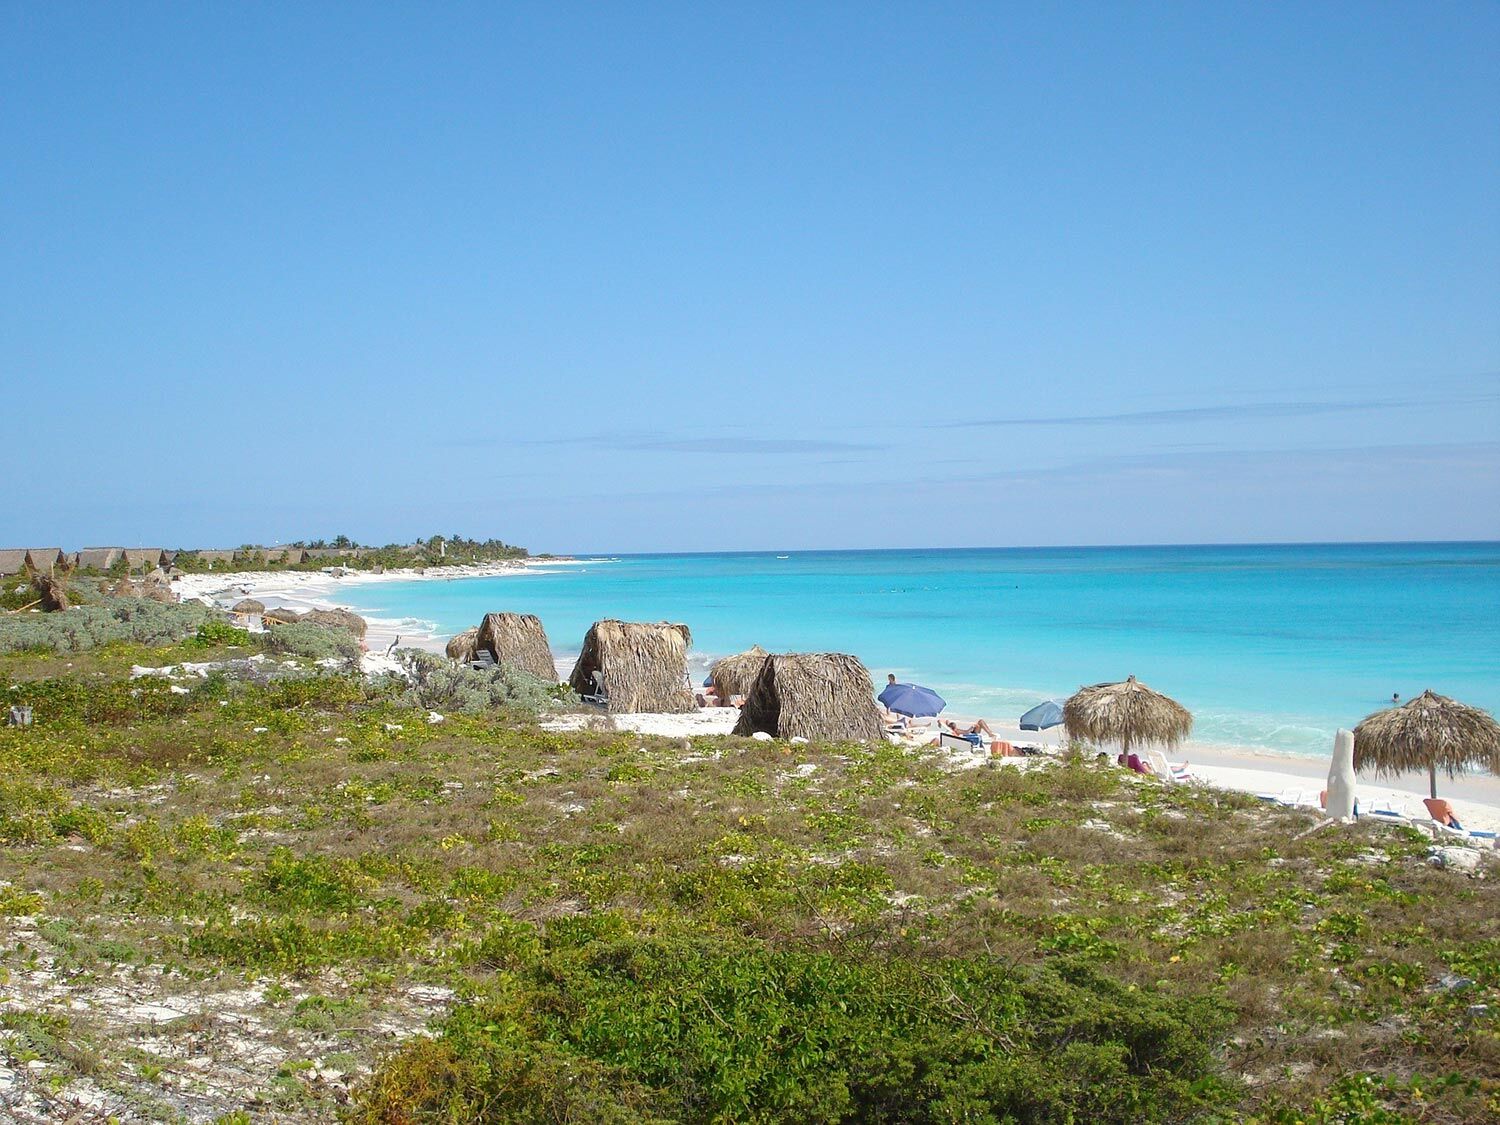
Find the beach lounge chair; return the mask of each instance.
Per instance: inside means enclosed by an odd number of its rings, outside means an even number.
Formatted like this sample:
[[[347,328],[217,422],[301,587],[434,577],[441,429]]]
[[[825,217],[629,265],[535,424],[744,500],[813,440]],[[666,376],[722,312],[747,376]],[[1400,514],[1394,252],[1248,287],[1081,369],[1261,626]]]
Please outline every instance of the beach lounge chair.
[[[580,698],[585,702],[603,706],[607,706],[609,702],[608,692],[605,687],[602,670],[596,670],[591,673],[595,691],[589,694],[584,694]]]
[[[1156,775],[1169,782],[1182,784],[1196,779],[1185,763],[1176,764],[1170,763],[1162,752],[1158,750],[1148,751],[1147,761]]]
[[[982,749],[982,745],[977,745],[972,740],[954,735],[943,730],[938,736],[939,747],[951,751],[963,751],[971,754]]]

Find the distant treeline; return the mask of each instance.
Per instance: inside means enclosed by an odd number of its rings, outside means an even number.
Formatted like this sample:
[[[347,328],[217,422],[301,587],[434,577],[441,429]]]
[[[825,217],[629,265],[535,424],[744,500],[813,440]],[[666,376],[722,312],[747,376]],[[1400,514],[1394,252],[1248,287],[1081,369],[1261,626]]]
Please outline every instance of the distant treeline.
[[[179,550],[169,564],[189,573],[212,571],[292,570],[313,571],[332,566],[360,569],[452,566],[525,559],[530,551],[496,538],[481,539],[436,535],[407,544],[366,545],[341,534],[331,540],[319,539],[269,547],[247,544],[232,550]]]

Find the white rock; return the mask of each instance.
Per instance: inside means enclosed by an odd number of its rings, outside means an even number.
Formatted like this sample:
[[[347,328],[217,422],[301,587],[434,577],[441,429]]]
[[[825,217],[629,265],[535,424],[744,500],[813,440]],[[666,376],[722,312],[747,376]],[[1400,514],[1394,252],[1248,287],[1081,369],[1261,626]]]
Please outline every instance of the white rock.
[[[445,721],[445,717],[441,714],[434,711],[430,711],[427,717],[428,724],[437,724]]]
[[[751,736],[754,740],[766,742],[774,741],[773,736],[767,732],[761,731],[756,731]]]
[[[1429,864],[1459,871],[1476,871],[1480,863],[1480,855],[1477,851],[1461,847],[1435,847],[1429,851]]]

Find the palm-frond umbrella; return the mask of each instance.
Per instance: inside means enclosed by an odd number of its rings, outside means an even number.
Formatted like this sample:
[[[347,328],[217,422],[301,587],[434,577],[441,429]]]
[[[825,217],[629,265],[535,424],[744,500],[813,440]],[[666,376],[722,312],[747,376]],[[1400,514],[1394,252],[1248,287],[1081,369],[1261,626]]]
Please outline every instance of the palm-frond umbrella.
[[[1099,684],[1082,688],[1063,703],[1064,723],[1070,736],[1097,742],[1119,742],[1127,755],[1132,744],[1153,743],[1171,746],[1180,742],[1192,729],[1192,716],[1181,704],[1141,683],[1132,675],[1124,682]]]
[[[1370,714],[1355,727],[1354,765],[1357,771],[1372,767],[1379,776],[1426,768],[1429,773],[1431,796],[1437,798],[1436,772],[1441,767],[1451,779],[1463,770],[1476,765],[1500,775],[1500,725],[1489,713],[1427,690],[1404,705]]]
[[[768,654],[764,648],[756,644],[746,651],[719,659],[712,664],[705,685],[712,685],[721,701],[728,702],[731,696],[748,696],[751,687],[761,672]]]

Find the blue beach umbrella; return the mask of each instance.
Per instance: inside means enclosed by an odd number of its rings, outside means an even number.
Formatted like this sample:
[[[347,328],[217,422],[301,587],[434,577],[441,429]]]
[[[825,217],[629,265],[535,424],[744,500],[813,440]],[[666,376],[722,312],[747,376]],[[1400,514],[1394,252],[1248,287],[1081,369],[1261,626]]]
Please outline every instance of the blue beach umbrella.
[[[1049,700],[1034,707],[1021,716],[1019,723],[1021,729],[1039,731],[1058,726],[1064,722],[1063,709],[1057,702]]]
[[[886,685],[877,698],[890,711],[910,717],[922,717],[937,716],[946,706],[945,700],[934,691],[928,688],[911,684],[897,683]]]

